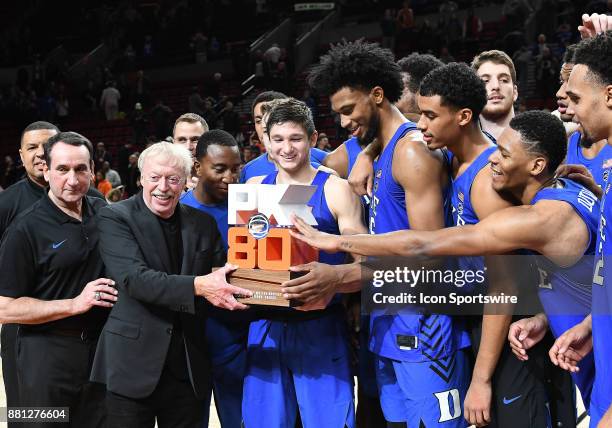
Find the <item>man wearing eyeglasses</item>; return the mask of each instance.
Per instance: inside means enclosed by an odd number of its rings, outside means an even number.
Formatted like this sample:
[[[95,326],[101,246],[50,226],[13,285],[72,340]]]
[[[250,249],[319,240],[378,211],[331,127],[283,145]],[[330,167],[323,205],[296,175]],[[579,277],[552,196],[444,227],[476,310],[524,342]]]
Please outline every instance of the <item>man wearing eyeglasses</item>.
[[[140,154],[138,165],[142,175],[142,193],[103,209],[99,212],[100,252],[109,274],[115,279],[121,298],[114,307],[101,335],[92,369],[92,380],[107,384],[108,427],[154,427],[156,418],[159,427],[200,426],[204,410],[203,402],[210,379],[210,365],[203,332],[210,305],[231,310],[247,308],[234,299],[235,294],[252,295],[249,291],[228,284],[224,276],[236,267],[228,265],[211,274],[212,266],[223,266],[225,253],[217,226],[212,217],[196,209],[178,203],[186,181],[192,169],[192,158],[186,148],[160,141]]]

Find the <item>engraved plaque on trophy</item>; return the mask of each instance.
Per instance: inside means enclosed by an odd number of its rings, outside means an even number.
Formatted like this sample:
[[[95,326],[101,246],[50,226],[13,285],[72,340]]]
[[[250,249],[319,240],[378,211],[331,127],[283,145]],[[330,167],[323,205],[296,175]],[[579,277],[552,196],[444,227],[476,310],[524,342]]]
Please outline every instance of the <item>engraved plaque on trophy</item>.
[[[284,282],[302,275],[289,271],[289,267],[318,260],[318,250],[292,237],[289,232],[292,225],[290,218],[291,213],[295,213],[312,225],[317,224],[307,203],[316,190],[315,186],[304,185],[232,184],[229,186],[228,203],[228,224],[233,226],[228,229],[228,262],[240,267],[228,276],[228,283],[251,290],[254,294],[249,298],[238,297],[239,301],[246,304],[289,307],[298,304],[284,298],[280,291],[280,285]]]

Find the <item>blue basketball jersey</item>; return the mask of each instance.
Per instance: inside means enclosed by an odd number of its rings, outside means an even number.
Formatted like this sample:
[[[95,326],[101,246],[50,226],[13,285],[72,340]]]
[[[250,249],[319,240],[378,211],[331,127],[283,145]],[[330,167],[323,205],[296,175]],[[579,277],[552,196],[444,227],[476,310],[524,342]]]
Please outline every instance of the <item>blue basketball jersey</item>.
[[[323,150],[322,150],[315,147],[310,149],[310,155],[311,161],[318,163],[319,165],[323,163],[324,160],[329,153]]]
[[[609,198],[609,193],[612,183],[606,173],[606,179],[603,184],[604,194],[601,203],[601,213],[596,248],[596,257],[592,289],[592,329],[596,376],[591,399],[590,413],[591,419],[591,427],[595,427],[612,403],[612,347],[609,336],[612,331],[612,262],[606,258],[612,256],[612,202]]]
[[[585,157],[584,157],[580,143],[581,139],[581,135],[580,132],[574,132],[570,137],[568,143],[566,160],[565,164],[580,164],[585,166],[590,171],[596,182],[601,188],[608,173],[608,168],[604,168],[604,163],[608,160],[612,160],[612,148],[609,144],[603,147],[596,157],[590,159]]]
[[[582,258],[570,267],[559,267],[543,257],[537,259],[540,272],[540,281],[538,292],[541,303],[548,318],[550,327],[555,337],[559,337],[563,333],[581,322],[591,312],[591,292],[593,265],[593,256],[595,252],[600,204],[595,195],[578,183],[565,179],[558,179],[564,187],[550,188],[544,188],[537,193],[531,202],[532,206],[543,200],[554,200],[567,202],[583,220],[589,231],[589,243]],[[584,403],[588,408],[594,377],[594,356],[590,354],[580,362],[580,372],[572,374],[574,379],[581,392]]]
[[[312,213],[317,222],[316,228],[321,231],[332,234],[339,235],[340,233],[337,222],[335,218],[329,209],[324,192],[324,188],[325,182],[329,179],[330,174],[322,171],[318,171],[310,185],[316,186],[316,190],[309,201],[307,205],[312,207]],[[319,251],[319,262],[333,265],[345,263],[346,259],[346,253],[340,252],[334,254],[323,251]],[[264,177],[262,184],[276,184],[277,171]]]
[[[459,349],[469,346],[469,338],[461,325],[450,316],[433,314],[424,314],[418,308],[410,307],[397,314],[386,314],[384,310],[373,310],[370,317],[370,331],[369,350],[380,356],[406,362],[423,362],[447,357]],[[371,234],[378,234],[410,228],[406,210],[404,189],[393,179],[392,168],[393,154],[398,141],[408,132],[416,130],[416,125],[412,122],[406,122],[400,126],[375,163],[374,168],[374,181],[370,214],[369,230]],[[414,347],[407,347],[403,344],[406,337],[416,338]]]
[[[484,168],[488,166],[490,155],[498,148],[492,145],[481,153],[468,167],[462,174],[452,180],[451,204],[452,226],[459,226],[475,224],[480,221],[475,211],[471,202],[471,189],[476,176]],[[475,271],[480,270],[484,270],[484,258],[481,256],[464,256],[457,259],[458,269]],[[473,289],[471,284],[467,283],[464,288],[467,293]],[[449,152],[450,157],[449,162],[452,169],[452,153]]]
[[[179,201],[184,204],[200,210],[212,216],[215,220],[217,224],[217,227],[222,237],[226,250],[228,247],[227,238],[228,240],[228,208],[227,203],[216,205],[210,205],[204,204],[197,200],[192,189],[182,195]]]
[[[363,150],[359,144],[357,137],[351,137],[343,143],[347,152],[348,158],[348,163],[347,174],[350,174],[359,154]]]

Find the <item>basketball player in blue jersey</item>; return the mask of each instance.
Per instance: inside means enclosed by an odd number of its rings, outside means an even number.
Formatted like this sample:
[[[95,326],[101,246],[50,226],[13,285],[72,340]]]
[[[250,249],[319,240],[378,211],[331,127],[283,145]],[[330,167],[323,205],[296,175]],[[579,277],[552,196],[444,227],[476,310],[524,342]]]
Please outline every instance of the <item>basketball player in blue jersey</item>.
[[[206,322],[205,331],[207,345],[211,355],[212,367],[212,383],[211,387],[214,392],[216,409],[222,426],[240,428],[242,421],[242,399],[243,381],[246,370],[246,344],[251,313],[247,312],[241,313],[222,311],[211,308]],[[222,130],[211,130],[201,135],[195,149],[195,172],[198,179],[196,187],[181,196],[180,202],[205,212],[214,218],[227,249],[228,209],[227,201],[229,184],[237,183],[241,163],[238,145],[233,136]],[[208,426],[208,421],[210,402],[210,389],[208,398],[205,402],[206,409],[203,426]]]
[[[251,323],[248,342],[248,358],[243,401],[243,416],[246,427],[282,428],[294,426],[299,405],[299,413],[303,427],[354,427],[355,423],[352,377],[343,307],[337,298],[333,298],[320,310],[306,312],[290,309],[261,311],[263,319]],[[266,121],[266,131],[269,136],[272,154],[277,163],[279,170],[268,175],[250,179],[248,183],[313,185],[318,188],[309,203],[319,228],[329,233],[362,233],[366,230],[361,220],[361,206],[357,197],[351,191],[346,181],[310,166],[309,147],[318,138],[310,110],[302,101],[288,99],[274,101]],[[320,251],[319,259],[330,271],[337,270],[326,265],[342,265],[346,259],[346,254],[329,254]]]
[[[355,337],[352,343],[356,346],[358,354],[357,364],[358,368],[358,385],[357,393],[358,397],[357,410],[357,427],[364,427],[384,425],[385,423],[379,399],[375,376],[373,355],[368,349],[369,327],[369,316],[361,314],[360,304],[361,300],[359,294],[355,293],[347,299],[349,315],[356,314],[354,318],[349,316],[350,325],[352,322]],[[356,137],[351,137],[333,151],[325,158],[324,165],[336,171],[341,178],[348,178],[359,154],[363,148]],[[364,222],[368,222],[369,198],[363,196],[361,200],[363,206]],[[284,285],[291,288],[295,282],[289,282]]]
[[[482,52],[475,56],[471,64],[476,73],[484,81],[487,92],[487,102],[481,114],[479,119],[481,127],[485,132],[497,139],[508,125],[510,121],[514,116],[514,103],[518,97],[518,88],[516,82],[516,73],[514,64],[510,57],[504,52],[499,50],[491,50]]]
[[[444,227],[445,214],[443,194],[447,187],[448,180],[441,151],[428,151],[413,123],[406,119],[394,104],[401,97],[403,86],[400,67],[394,62],[392,53],[374,44],[357,41],[334,46],[313,69],[308,82],[319,94],[329,94],[333,110],[339,114],[343,126],[364,145],[375,139],[382,144],[382,152],[377,164],[377,179],[370,208],[370,232],[376,233],[409,228],[428,230]],[[460,412],[467,385],[468,368],[464,349],[470,345],[467,334],[449,317],[408,312],[396,315],[371,313],[369,349],[376,355],[376,374],[383,411],[390,426],[406,427],[433,426],[461,427],[466,425]],[[430,332],[428,328],[443,330],[430,345],[434,348],[428,353],[421,341],[432,342],[424,336]]]
[[[266,152],[246,164],[243,168],[240,175],[240,183],[244,183],[252,177],[266,175],[277,170],[274,160],[270,151],[270,147],[264,131],[262,122],[263,114],[262,107],[266,104],[276,99],[284,99],[288,98],[284,93],[273,91],[264,91],[257,95],[253,102],[252,107],[253,120],[256,133],[260,142],[264,145]],[[312,163],[315,168],[322,164],[322,160],[326,159],[327,153],[322,150],[313,147],[310,154]]]
[[[592,347],[595,359],[596,375],[591,398],[590,413],[592,427],[612,427],[612,348],[608,337],[612,329],[612,265],[607,258],[612,252],[612,241],[610,237],[610,226],[612,222],[612,205],[608,197],[611,184],[608,177],[601,190],[602,204],[599,234],[596,250],[596,262],[594,272],[592,294],[592,317],[570,330],[557,340],[551,353],[561,367],[575,370],[576,359],[588,353]],[[573,61],[574,63],[567,85],[566,91],[569,98],[567,113],[573,115],[576,122],[580,124],[584,138],[594,141],[607,140],[612,142],[612,34],[608,32],[580,42],[577,46]]]
[[[357,157],[363,148],[356,137],[350,137],[334,150],[328,154],[323,163],[323,165],[336,171],[341,178],[347,179],[356,161]]]
[[[403,88],[402,95],[395,105],[406,118],[414,122],[418,121],[420,114],[416,100],[419,86],[422,80],[428,72],[444,64],[432,55],[426,54],[413,53],[397,61],[401,69]],[[349,182],[354,188],[357,194],[370,197],[373,180],[372,163],[371,159],[375,158],[380,153],[380,145],[377,143],[371,143],[363,149],[365,156],[360,156],[358,151],[352,159],[349,152],[349,162],[351,162],[350,173],[348,177]],[[338,171],[333,165],[339,164],[342,160],[333,159],[334,163],[332,163],[331,154],[326,161],[330,166]],[[352,167],[357,165],[354,172]],[[364,165],[361,167],[357,166],[360,164]]]
[[[597,142],[593,142],[583,137],[579,129],[569,133],[568,144],[568,151],[565,163],[569,165],[574,164],[584,165],[589,171],[594,178],[596,183],[601,187],[604,181],[604,177],[608,168],[604,166],[609,159],[612,163],[612,147],[608,145],[606,139]],[[566,92],[567,84],[573,65],[573,57],[575,50],[575,44],[568,47],[564,55],[564,60],[560,72],[560,81],[561,85],[556,94],[559,117],[566,123],[570,123],[574,126],[573,115],[568,113],[567,108],[569,100]]]
[[[341,237],[326,235],[307,226],[299,219],[295,220],[305,242],[328,251],[347,249],[361,255],[431,256],[500,254],[519,249],[529,249],[545,257],[538,259],[547,275],[542,277],[539,293],[548,318],[542,314],[523,323],[512,331],[509,337],[514,351],[521,360],[528,360],[527,351],[544,337],[549,324],[555,336],[561,335],[567,328],[581,323],[590,311],[590,285],[597,228],[599,205],[595,195],[581,185],[566,179],[554,180],[554,172],[565,156],[565,132],[561,122],[547,113],[534,111],[517,115],[501,135],[496,149],[490,156],[492,176],[491,186],[496,191],[505,191],[512,194],[520,207],[511,207],[495,212],[476,224],[443,229],[431,232],[399,231],[375,237],[364,235]],[[592,357],[581,361],[580,371],[575,377],[584,399],[588,402],[594,374]],[[533,403],[526,401],[520,407],[514,397],[524,394],[516,378],[517,386],[506,398],[512,410],[518,414],[513,419],[515,426],[546,426],[533,423],[526,425],[521,422],[519,413],[523,411],[531,412]]]
[[[422,80],[430,71],[443,65],[444,63],[432,55],[426,54],[413,53],[397,61],[402,71],[402,79],[404,87],[402,96],[395,104],[405,117],[416,123],[420,116],[420,112],[417,102],[417,96],[419,87]]]

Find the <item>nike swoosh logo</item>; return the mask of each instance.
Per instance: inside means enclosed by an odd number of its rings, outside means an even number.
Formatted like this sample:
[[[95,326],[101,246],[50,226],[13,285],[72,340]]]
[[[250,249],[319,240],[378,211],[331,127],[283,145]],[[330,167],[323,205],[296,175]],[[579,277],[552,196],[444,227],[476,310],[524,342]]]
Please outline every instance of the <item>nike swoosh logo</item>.
[[[507,398],[503,397],[503,403],[504,405],[508,405],[514,402],[519,399],[522,395],[519,395],[510,399],[505,399]]]
[[[52,248],[55,249],[59,248],[61,245],[67,241],[67,239],[64,239],[64,240],[58,243],[54,243],[52,244]]]

